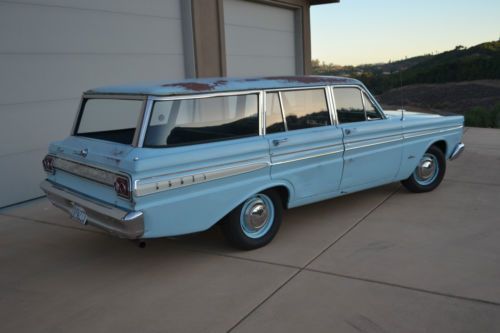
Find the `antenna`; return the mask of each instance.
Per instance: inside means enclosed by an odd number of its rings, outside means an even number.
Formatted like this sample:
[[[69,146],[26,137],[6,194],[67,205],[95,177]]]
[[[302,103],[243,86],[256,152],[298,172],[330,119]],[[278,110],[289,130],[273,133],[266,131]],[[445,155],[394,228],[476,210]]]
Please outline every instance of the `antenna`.
[[[404,120],[404,106],[403,89],[403,85],[401,69],[399,70],[400,88],[400,101],[401,109],[400,107],[401,113],[401,120]]]

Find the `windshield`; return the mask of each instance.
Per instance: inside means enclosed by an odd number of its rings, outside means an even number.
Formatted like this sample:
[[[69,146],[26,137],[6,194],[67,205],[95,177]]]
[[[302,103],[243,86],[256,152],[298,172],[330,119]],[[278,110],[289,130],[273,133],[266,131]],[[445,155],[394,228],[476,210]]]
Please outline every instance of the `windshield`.
[[[126,144],[132,144],[138,121],[143,109],[143,100],[115,99],[100,99],[85,99],[82,105],[74,135]]]

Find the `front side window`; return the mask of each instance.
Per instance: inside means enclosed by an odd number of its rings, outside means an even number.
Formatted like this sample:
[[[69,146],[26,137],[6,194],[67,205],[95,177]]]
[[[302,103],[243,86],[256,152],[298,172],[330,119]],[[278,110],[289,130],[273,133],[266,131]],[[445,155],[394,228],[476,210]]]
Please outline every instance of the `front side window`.
[[[248,95],[228,96],[222,96],[206,98],[159,101],[154,102],[153,108],[144,142],[144,147],[169,147],[190,144],[203,143],[259,135],[258,100],[257,93]]]
[[[130,100],[89,98],[83,101],[74,135],[115,142],[126,144],[132,144],[138,121],[143,109],[143,100]]]
[[[334,88],[334,94],[335,104],[339,121],[341,123],[346,123],[362,121],[366,120],[363,103],[362,99],[361,92],[358,88],[353,88],[348,87],[344,88]]]
[[[281,93],[283,106],[288,130],[293,130],[317,127],[331,125],[331,121],[326,99],[325,90],[323,89],[309,89],[307,90],[298,90],[284,91]]]
[[[363,96],[366,114],[366,116],[368,120],[373,120],[382,119],[382,117],[371,101],[365,93],[363,91]]]

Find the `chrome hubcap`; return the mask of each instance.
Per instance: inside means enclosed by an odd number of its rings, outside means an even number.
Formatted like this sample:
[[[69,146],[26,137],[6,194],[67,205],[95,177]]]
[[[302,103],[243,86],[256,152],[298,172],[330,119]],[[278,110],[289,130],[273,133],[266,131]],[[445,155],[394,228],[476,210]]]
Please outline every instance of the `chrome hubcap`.
[[[274,220],[274,208],[272,200],[266,194],[258,194],[247,200],[243,205],[240,218],[240,225],[245,235],[251,238],[258,238],[263,236],[268,232],[272,225]]]
[[[430,154],[425,154],[422,158],[414,173],[416,181],[422,185],[428,185],[435,180],[437,176],[439,171],[439,167],[438,162],[435,156]]]
[[[425,180],[431,178],[434,174],[436,170],[436,164],[434,161],[434,159],[427,156],[424,156],[420,162],[420,163],[417,170],[418,175],[420,179]]]
[[[267,208],[262,200],[257,198],[253,204],[248,206],[244,214],[245,223],[249,230],[257,231],[262,228],[265,224],[268,218],[268,212]]]

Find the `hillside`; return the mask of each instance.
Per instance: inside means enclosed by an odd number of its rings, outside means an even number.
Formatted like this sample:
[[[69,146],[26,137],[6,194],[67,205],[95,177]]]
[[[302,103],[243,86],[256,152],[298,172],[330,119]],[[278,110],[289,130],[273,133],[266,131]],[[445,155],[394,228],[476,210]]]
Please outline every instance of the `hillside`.
[[[500,80],[479,80],[475,81],[456,82],[441,84],[416,84],[393,89],[377,96],[377,99],[385,109],[399,109],[402,105],[405,109],[417,111],[443,113],[454,113],[463,114],[473,108],[478,107],[486,109],[500,103]]]
[[[377,98],[384,107],[391,109],[403,107],[410,110],[445,114],[454,113],[465,114],[467,126],[492,127],[500,128],[500,41],[483,43],[469,48],[458,46],[453,50],[434,55],[425,55],[383,64],[372,64],[356,66],[339,66],[313,61],[313,73],[320,75],[335,75],[352,77],[361,80]]]
[[[491,79],[500,79],[500,41],[483,43],[469,48],[458,46],[453,50],[434,55],[425,55],[383,64],[372,64],[356,66],[339,66],[328,64],[322,64],[317,61],[313,61],[313,73],[321,75],[336,75],[354,77],[364,82],[373,93],[380,94],[394,88],[419,83],[441,83]]]

